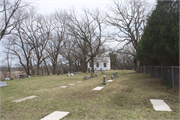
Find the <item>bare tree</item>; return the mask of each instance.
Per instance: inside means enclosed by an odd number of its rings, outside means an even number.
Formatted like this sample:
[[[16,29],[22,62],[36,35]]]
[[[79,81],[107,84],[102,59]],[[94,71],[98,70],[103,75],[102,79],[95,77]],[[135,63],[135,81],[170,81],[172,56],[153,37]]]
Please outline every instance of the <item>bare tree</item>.
[[[52,38],[50,39],[47,45],[46,50],[49,56],[49,58],[51,61],[51,62],[53,69],[53,74],[56,74],[56,70],[58,62],[58,57],[59,59],[60,52],[65,42],[65,37],[66,27],[67,17],[66,12],[62,13],[64,12],[57,12],[50,18],[53,18],[52,24],[53,28]]]
[[[0,26],[0,40],[2,39],[4,35],[10,34],[15,27],[16,27],[17,23],[22,21],[24,19],[28,17],[24,13],[23,15],[24,11],[24,9],[31,3],[26,3],[21,0],[0,0],[0,14],[1,18],[0,16],[1,21]]]
[[[48,23],[48,19],[45,19],[45,17],[41,15],[37,15],[33,13],[31,15],[26,21],[23,29],[22,29],[25,35],[27,36],[29,40],[28,44],[33,48],[34,48],[32,54],[36,56],[37,75],[39,75],[40,64],[49,56],[43,56],[47,43],[48,43],[51,30],[51,24]]]
[[[112,39],[118,41],[121,45],[122,46],[117,52],[126,54],[130,54],[133,56],[135,56],[138,44],[138,42],[139,38],[143,31],[144,27],[145,26],[147,17],[149,16],[152,10],[152,7],[148,7],[152,5],[150,5],[144,0],[130,0],[126,1],[114,1],[114,6],[110,7],[110,8],[112,15],[108,14],[107,15],[107,24],[116,28],[117,28],[117,31],[113,33],[113,35]],[[132,45],[134,48],[135,52],[124,50],[125,46],[129,44],[133,44]]]
[[[30,71],[29,64],[30,56],[33,49],[34,48],[31,48],[23,38],[21,35],[22,35],[19,30],[18,28],[18,34],[17,32],[16,36],[10,37],[8,39],[9,41],[9,45],[5,45],[5,48],[10,51],[11,56],[12,55],[15,55],[19,60],[20,63],[23,67],[27,75],[30,75]],[[10,48],[9,46],[10,44]]]
[[[75,37],[76,42],[75,42],[79,47],[82,51],[86,51],[86,53],[89,58],[90,61],[91,59],[92,69],[92,78],[94,75],[94,56],[95,58],[98,53],[99,55],[99,48],[104,44],[105,40],[102,40],[102,24],[103,20],[100,15],[99,10],[95,10],[97,11],[93,13],[91,13],[87,10],[84,9],[84,16],[79,17],[82,18],[79,20],[75,13],[72,11],[71,10],[71,15],[69,18],[71,22],[70,22],[68,26],[69,26],[69,30],[71,35]]]
[[[64,57],[66,61],[68,61],[69,68],[69,72],[72,72],[72,68],[74,60],[75,45],[75,38],[69,35],[67,36],[66,37],[66,41],[63,47],[60,52],[60,54]]]
[[[5,45],[6,51],[3,51],[6,53],[7,57],[5,58],[7,61],[7,66],[9,74],[9,78],[11,78],[11,69],[12,65],[13,55],[12,55],[10,50],[11,46],[10,40],[7,45],[6,43]]]

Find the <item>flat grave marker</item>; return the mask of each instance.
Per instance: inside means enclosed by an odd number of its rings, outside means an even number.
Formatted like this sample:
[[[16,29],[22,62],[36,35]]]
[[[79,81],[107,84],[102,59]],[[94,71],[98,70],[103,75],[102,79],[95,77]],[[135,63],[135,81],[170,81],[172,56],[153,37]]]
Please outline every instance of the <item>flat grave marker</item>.
[[[109,80],[106,82],[113,82],[113,80]]]
[[[6,78],[3,80],[12,80],[10,78]]]
[[[75,83],[69,83],[71,84],[67,84],[70,85],[75,85]]]
[[[80,83],[84,81],[79,81],[76,83]]]
[[[153,108],[157,111],[172,111],[168,105],[163,101],[165,100],[155,99],[150,99],[151,104],[152,102]]]
[[[7,87],[7,83],[5,82],[0,82],[0,87]]]
[[[11,101],[14,102],[20,102],[28,99],[32,99],[38,96],[33,95],[31,96],[30,96],[23,98]]]
[[[101,90],[103,87],[98,86],[93,89],[91,90]]]
[[[54,111],[54,112],[48,115],[41,119],[39,120],[58,120],[64,117],[70,113],[71,112],[59,111]]]
[[[66,88],[68,86],[61,86],[61,88]]]

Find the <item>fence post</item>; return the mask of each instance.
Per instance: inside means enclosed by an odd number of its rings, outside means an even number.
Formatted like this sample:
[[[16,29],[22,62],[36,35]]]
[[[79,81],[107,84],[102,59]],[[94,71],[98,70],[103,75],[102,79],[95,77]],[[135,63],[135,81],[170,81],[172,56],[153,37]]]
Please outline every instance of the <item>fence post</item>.
[[[156,65],[155,67],[155,79],[156,77]]]
[[[162,65],[161,67],[161,82],[162,80]]]
[[[174,88],[174,78],[173,71],[173,67],[171,67],[172,75],[172,88]]]

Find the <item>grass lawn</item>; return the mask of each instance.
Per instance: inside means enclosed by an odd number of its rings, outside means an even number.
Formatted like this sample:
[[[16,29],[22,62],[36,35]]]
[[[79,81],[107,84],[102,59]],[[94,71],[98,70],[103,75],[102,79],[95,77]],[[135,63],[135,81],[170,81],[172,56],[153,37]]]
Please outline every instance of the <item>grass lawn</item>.
[[[113,82],[107,85],[102,85],[103,80],[103,76],[106,75],[109,80],[114,71],[108,71],[104,74],[98,73],[99,76],[88,80],[83,80],[83,77],[86,75],[90,76],[90,74],[82,73],[74,75],[76,76],[67,77],[67,75],[60,75],[40,76],[28,78],[17,80],[7,81],[8,87],[0,88],[1,96],[1,119],[15,119],[20,120],[29,119],[36,120],[40,119],[49,114],[55,111],[67,111],[71,113],[62,119],[124,119],[122,120],[131,119],[162,119],[160,120],[169,119],[179,119],[179,95],[177,91],[173,89],[166,89],[167,86],[162,85],[158,80],[153,78],[148,75],[141,73],[136,73],[133,71],[123,70],[119,70],[120,77],[114,79]],[[150,102],[150,99],[162,99],[169,105],[173,112],[158,112],[154,110]],[[14,100],[26,97],[32,95],[36,95],[38,97],[20,102],[19,103],[11,102]],[[104,86],[103,90],[97,91],[91,90],[98,86]],[[67,84],[68,88],[61,88],[61,86],[66,86]],[[69,83],[75,83],[75,85],[70,86]],[[76,83],[79,81],[84,81],[80,83]]]

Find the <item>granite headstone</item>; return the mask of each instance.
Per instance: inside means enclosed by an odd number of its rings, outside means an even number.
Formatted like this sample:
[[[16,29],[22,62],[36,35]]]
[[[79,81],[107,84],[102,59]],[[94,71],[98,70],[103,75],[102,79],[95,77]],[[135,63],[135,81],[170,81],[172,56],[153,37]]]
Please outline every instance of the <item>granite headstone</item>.
[[[5,82],[0,82],[0,87],[7,87],[7,83]]]
[[[88,77],[88,76],[84,76],[84,80],[90,79]]]

